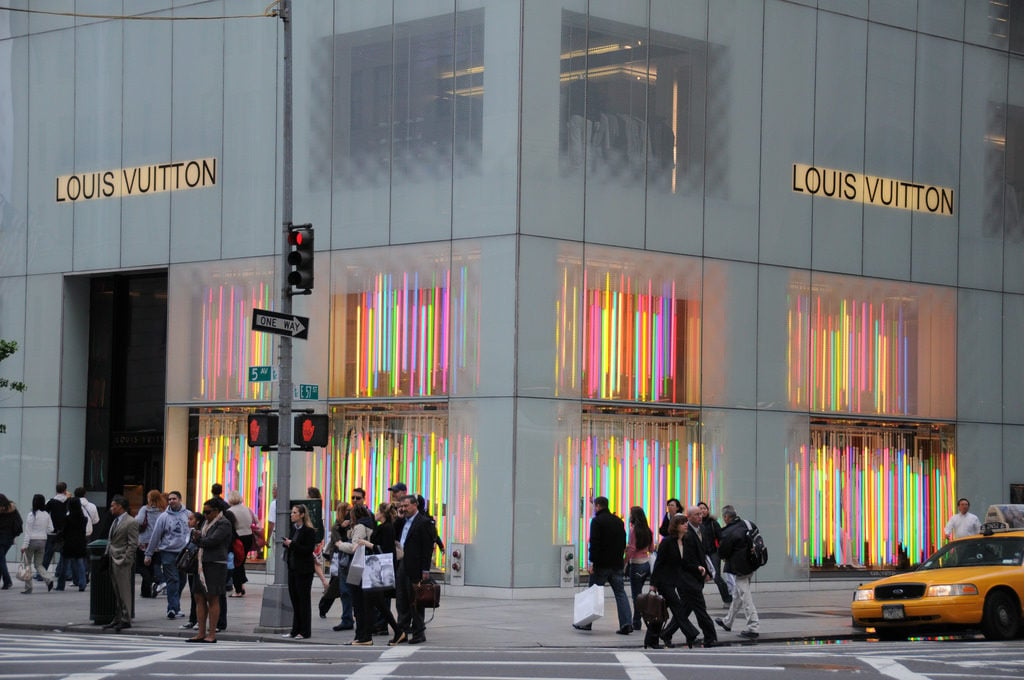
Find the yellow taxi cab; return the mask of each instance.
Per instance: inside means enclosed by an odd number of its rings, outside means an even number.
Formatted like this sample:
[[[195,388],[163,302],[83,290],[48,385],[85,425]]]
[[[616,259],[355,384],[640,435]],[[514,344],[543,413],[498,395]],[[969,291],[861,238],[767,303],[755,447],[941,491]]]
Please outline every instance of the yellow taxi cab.
[[[965,628],[980,628],[986,638],[998,640],[1011,639],[1021,633],[1022,607],[1024,600],[1024,529],[994,529],[987,523],[980,534],[951,541],[913,571],[895,575],[859,586],[854,594],[851,610],[854,627],[874,628],[880,638],[894,639],[938,629]]]

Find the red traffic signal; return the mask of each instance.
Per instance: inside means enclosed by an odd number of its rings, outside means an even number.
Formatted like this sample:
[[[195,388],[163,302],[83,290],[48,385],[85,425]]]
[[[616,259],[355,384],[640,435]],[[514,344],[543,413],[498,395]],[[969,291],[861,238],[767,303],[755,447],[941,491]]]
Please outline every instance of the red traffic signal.
[[[247,417],[247,444],[251,447],[266,447],[277,446],[278,442],[278,416],[275,414],[254,414]]]
[[[308,291],[313,288],[314,280],[314,231],[311,224],[290,227],[288,241],[292,249],[289,253],[287,259],[288,263],[292,268],[288,275],[287,280],[291,286]]]
[[[297,448],[310,450],[314,447],[327,447],[329,439],[328,429],[329,423],[329,416],[322,414],[302,414],[295,417],[293,421],[293,443]]]

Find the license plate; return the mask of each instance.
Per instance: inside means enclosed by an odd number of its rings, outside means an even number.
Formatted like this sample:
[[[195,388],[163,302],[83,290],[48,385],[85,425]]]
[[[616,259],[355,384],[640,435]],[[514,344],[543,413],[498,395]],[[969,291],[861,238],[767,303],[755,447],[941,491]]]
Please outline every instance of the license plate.
[[[905,618],[904,605],[886,605],[882,607],[882,615],[884,620],[901,620]]]

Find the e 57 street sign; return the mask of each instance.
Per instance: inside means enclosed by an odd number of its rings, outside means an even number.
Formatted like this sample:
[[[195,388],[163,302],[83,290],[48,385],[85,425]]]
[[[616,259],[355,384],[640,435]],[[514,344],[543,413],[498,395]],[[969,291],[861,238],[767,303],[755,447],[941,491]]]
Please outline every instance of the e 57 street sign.
[[[253,331],[266,332],[301,339],[308,339],[309,318],[295,315],[290,315],[253,308],[251,328]]]

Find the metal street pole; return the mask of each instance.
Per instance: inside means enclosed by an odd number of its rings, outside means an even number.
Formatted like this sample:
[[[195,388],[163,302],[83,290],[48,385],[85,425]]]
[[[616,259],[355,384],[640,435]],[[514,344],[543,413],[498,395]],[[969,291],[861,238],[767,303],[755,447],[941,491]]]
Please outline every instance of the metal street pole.
[[[293,614],[287,588],[287,570],[281,538],[290,535],[290,457],[292,418],[292,339],[288,334],[279,337],[279,367],[277,477],[278,492],[276,510],[273,554],[275,563],[274,583],[265,586],[260,617],[260,629],[290,630]],[[289,316],[292,312],[291,287],[288,283],[289,228],[292,222],[293,204],[292,71],[292,0],[280,0],[278,14],[283,23],[283,109],[282,234],[281,241],[282,287],[280,293],[280,311]]]

